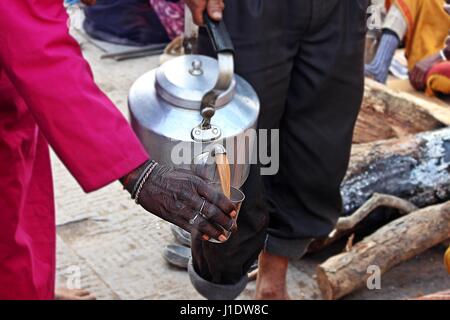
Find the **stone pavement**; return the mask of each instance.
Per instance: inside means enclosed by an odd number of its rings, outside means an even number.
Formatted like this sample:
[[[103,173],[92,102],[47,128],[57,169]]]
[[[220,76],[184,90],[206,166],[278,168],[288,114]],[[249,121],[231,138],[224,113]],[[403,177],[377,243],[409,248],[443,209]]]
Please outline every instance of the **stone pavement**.
[[[52,154],[54,174],[57,211],[58,246],[57,251],[57,280],[59,286],[78,285],[95,293],[99,299],[197,299],[201,298],[192,287],[185,271],[168,266],[162,258],[162,253],[165,245],[173,242],[168,224],[144,211],[134,204],[118,183],[87,195],[81,189],[56,156]],[[373,291],[362,290],[348,297],[354,299],[387,299],[403,298],[450,288],[450,280],[442,266],[443,248],[436,248],[417,258],[396,268],[382,278],[382,290]],[[154,57],[118,62],[107,59],[100,59],[101,52],[89,42],[81,41],[84,55],[91,64],[97,83],[116,104],[127,117],[127,91],[137,77],[158,65],[158,58]],[[322,254],[292,264],[289,274],[289,291],[294,299],[318,299],[319,295],[313,276],[316,264],[327,257]],[[254,283],[250,283],[240,298],[250,299],[254,292]]]

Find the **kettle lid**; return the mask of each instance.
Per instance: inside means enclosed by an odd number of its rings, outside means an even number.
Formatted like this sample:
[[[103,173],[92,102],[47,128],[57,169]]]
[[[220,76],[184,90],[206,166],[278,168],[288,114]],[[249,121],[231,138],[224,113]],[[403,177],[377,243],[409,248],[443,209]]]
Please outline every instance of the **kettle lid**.
[[[156,72],[156,79],[155,83],[156,91],[160,97],[175,106],[196,110],[200,109],[202,100],[206,93],[213,89],[217,81],[219,74],[219,68],[217,60],[203,55],[185,55],[173,59],[166,62],[159,67]],[[224,106],[232,100],[235,92],[236,82],[234,78],[229,88],[218,97],[215,107],[218,108]]]

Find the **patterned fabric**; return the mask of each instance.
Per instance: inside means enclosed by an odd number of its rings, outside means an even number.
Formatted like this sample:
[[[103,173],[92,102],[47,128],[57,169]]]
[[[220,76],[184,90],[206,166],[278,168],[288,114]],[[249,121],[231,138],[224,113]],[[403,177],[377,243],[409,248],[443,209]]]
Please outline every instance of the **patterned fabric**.
[[[155,11],[158,16],[168,35],[171,40],[182,34],[184,30],[184,0],[180,0],[177,2],[168,1],[164,0],[149,0],[151,5]]]

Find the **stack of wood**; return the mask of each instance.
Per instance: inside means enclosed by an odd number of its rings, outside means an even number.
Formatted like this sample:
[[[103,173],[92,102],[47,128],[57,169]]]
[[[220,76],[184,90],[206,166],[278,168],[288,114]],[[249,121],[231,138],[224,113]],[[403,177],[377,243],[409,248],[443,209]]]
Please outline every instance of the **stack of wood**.
[[[344,215],[339,221],[334,231],[325,239],[319,239],[311,245],[310,251],[317,251],[344,237],[353,234],[367,217],[377,215],[377,208],[394,208],[403,216],[387,224],[355,245],[348,245],[346,252],[330,258],[317,268],[317,280],[324,299],[338,299],[365,285],[369,275],[367,271],[370,266],[376,266],[383,272],[450,238],[450,127],[450,108],[403,93],[397,92],[369,80],[366,85],[365,98],[356,127],[350,167],[342,187],[344,206]]]

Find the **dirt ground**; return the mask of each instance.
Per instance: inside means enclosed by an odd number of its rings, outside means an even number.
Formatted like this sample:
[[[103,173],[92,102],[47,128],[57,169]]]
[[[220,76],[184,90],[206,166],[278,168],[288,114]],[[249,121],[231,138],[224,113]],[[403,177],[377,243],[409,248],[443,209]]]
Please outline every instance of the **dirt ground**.
[[[200,299],[201,297],[191,286],[186,272],[167,265],[162,256],[164,245],[174,242],[168,224],[154,217],[138,207],[129,199],[129,195],[116,183],[91,194],[85,194],[54,154],[53,162],[57,210],[57,228],[58,232],[57,253],[57,278],[58,286],[80,285],[96,294],[99,299]],[[403,299],[450,288],[450,277],[445,271],[442,261],[444,246],[434,248],[410,261],[399,266],[382,276],[381,290],[362,289],[346,299]],[[92,67],[97,83],[127,117],[127,92],[135,78],[158,65],[158,57],[150,57],[119,62],[109,59],[100,59],[101,51],[87,41],[81,41],[84,54]],[[337,247],[292,264],[289,271],[289,292],[294,299],[319,299],[320,295],[314,279],[314,267],[333,253],[343,248]],[[254,293],[255,284],[250,282],[240,299],[251,299]]]

